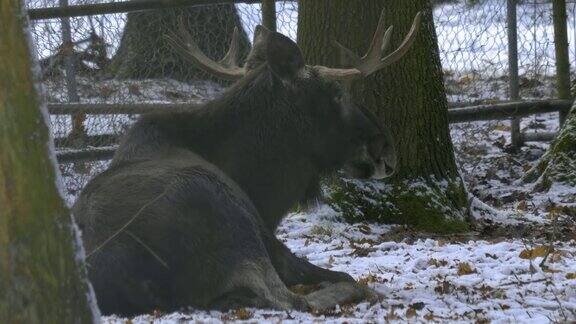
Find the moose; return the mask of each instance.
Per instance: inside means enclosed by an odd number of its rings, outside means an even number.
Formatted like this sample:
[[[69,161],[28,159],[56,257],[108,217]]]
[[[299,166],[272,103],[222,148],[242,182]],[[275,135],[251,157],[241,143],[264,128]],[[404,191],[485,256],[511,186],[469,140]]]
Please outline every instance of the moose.
[[[417,34],[421,18],[418,12],[409,32],[399,47],[385,56],[392,28],[385,29],[381,18],[368,53],[361,57],[338,45],[354,65],[350,69],[306,65],[299,47],[286,36],[258,26],[252,49],[243,67],[238,64],[238,38],[236,32],[227,55],[218,63],[206,57],[182,27],[179,36],[167,35],[174,47],[203,70],[236,82],[217,98],[190,110],[142,115],[124,137],[108,169],[94,178],[84,189],[72,209],[81,230],[87,255],[87,269],[102,313],[128,316],[157,310],[170,311],[189,306],[204,309],[230,309],[238,307],[252,307],[308,311],[329,309],[339,304],[377,298],[377,294],[345,273],[323,269],[293,254],[274,234],[281,221],[295,203],[306,200],[318,188],[321,176],[343,170],[351,176],[365,178],[382,178],[392,174],[396,166],[394,146],[391,136],[366,109],[354,104],[339,83],[365,77],[399,60],[410,48]],[[298,284],[315,286],[316,290],[306,295],[296,294],[288,288]]]

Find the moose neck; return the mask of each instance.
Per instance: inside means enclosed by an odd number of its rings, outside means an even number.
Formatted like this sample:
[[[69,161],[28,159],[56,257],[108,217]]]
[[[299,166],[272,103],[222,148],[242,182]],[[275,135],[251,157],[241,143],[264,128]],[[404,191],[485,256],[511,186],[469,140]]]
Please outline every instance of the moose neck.
[[[176,136],[185,139],[184,145],[217,166],[236,182],[248,195],[257,208],[263,221],[273,231],[284,216],[294,204],[304,199],[307,189],[317,181],[318,170],[304,149],[309,132],[305,112],[300,110],[293,103],[289,89],[279,84],[267,69],[262,69],[240,81],[215,101],[209,103],[197,113],[183,116],[176,116],[167,128]]]

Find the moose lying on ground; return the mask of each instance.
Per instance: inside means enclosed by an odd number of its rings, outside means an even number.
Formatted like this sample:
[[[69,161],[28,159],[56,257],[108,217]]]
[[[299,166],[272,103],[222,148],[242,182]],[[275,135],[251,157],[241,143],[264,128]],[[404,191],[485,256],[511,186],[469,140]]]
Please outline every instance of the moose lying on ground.
[[[127,134],[116,153],[109,169],[96,177],[87,185],[72,210],[82,231],[87,255],[88,273],[95,290],[100,308],[106,314],[132,315],[157,310],[170,311],[186,306],[221,309],[244,307],[308,310],[325,310],[340,304],[376,297],[371,290],[357,283],[348,274],[322,269],[293,254],[274,234],[280,222],[294,204],[305,199],[313,187],[318,189],[320,176],[343,169],[358,177],[384,177],[393,173],[396,162],[392,139],[368,112],[352,103],[336,81],[350,80],[368,75],[398,60],[413,43],[420,20],[418,13],[404,43],[388,56],[380,58],[390,38],[391,28],[385,31],[381,20],[367,56],[360,58],[343,49],[354,63],[354,68],[342,69],[306,65],[298,46],[284,35],[259,28],[252,50],[243,69],[237,66],[235,41],[223,61],[217,63],[204,56],[183,29],[184,45],[172,41],[181,50],[185,47],[191,61],[206,70],[222,77],[238,81],[219,98],[190,111],[143,115]],[[295,284],[316,285],[321,289],[307,295],[297,295],[287,288]]]

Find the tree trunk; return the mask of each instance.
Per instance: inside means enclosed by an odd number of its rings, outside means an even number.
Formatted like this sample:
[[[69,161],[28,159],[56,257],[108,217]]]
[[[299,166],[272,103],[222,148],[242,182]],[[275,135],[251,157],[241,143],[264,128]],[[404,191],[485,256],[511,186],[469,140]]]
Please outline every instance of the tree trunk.
[[[576,101],[575,101],[560,131],[548,150],[541,158],[537,165],[530,170],[524,177],[524,181],[529,182],[535,182],[534,190],[539,191],[548,191],[554,183],[565,185],[569,187],[576,187]],[[576,87],[572,89],[576,96]]]
[[[565,0],[552,0],[553,13],[554,37],[556,72],[556,86],[559,99],[570,99],[570,65],[568,39],[567,19],[568,20]],[[567,117],[566,113],[560,112],[560,125],[562,126]]]
[[[46,120],[47,112],[39,110],[40,100],[37,94],[32,73],[32,62],[25,32],[26,18],[21,0],[1,0],[0,5],[0,100],[0,323],[89,323],[98,319],[91,306],[91,296],[80,251],[79,239],[68,210],[56,186],[57,181],[54,154],[49,145],[49,136]]]
[[[398,63],[352,85],[352,94],[355,101],[373,110],[386,127],[390,128],[395,138],[398,161],[398,171],[394,177],[380,182],[366,182],[362,183],[345,181],[333,191],[330,200],[333,206],[342,211],[347,219],[355,221],[365,220],[383,222],[411,224],[418,228],[442,232],[458,231],[467,229],[466,217],[467,193],[456,166],[448,127],[447,104],[431,8],[428,0],[398,1],[370,0],[300,0],[299,5],[299,20],[298,41],[309,64],[339,65],[339,56],[331,43],[332,39],[339,40],[343,45],[360,54],[366,51],[377,25],[381,11],[384,7],[386,25],[395,25],[390,47],[397,47],[407,32],[417,11],[423,11],[422,25],[414,45]]]
[[[118,78],[124,79],[129,78],[137,79],[150,78],[171,78],[182,81],[188,81],[195,78],[204,79],[211,78],[206,74],[193,66],[179,54],[172,49],[163,35],[175,33],[177,36],[181,20],[205,54],[212,59],[219,60],[224,56],[229,47],[234,27],[238,27],[241,37],[241,54],[247,54],[250,44],[242,25],[234,4],[223,4],[195,7],[160,10],[129,14],[119,49],[108,71]]]
[[[276,18],[276,0],[262,0],[261,4],[262,18],[262,25],[268,29],[272,31],[277,31]]]

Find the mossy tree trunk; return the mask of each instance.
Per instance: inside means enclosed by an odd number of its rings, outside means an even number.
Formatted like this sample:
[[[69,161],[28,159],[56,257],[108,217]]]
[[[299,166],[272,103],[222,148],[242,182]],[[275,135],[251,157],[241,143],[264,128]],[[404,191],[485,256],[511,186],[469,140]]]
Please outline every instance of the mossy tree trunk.
[[[554,38],[556,73],[556,86],[559,99],[570,99],[570,69],[569,46],[568,42],[567,15],[566,0],[552,0],[554,34]],[[564,112],[560,112],[560,123],[563,124],[567,117]]]
[[[377,182],[343,181],[343,185],[333,192],[330,200],[348,219],[410,224],[422,229],[443,232],[467,230],[467,194],[455,162],[448,126],[447,105],[437,42],[429,0],[394,1],[374,0],[300,0],[299,5],[299,20],[298,41],[309,64],[339,66],[339,55],[331,43],[333,38],[359,54],[365,53],[378,22],[381,11],[385,9],[386,24],[395,26],[390,47],[397,47],[408,31],[414,17],[418,11],[423,11],[423,20],[417,39],[407,55],[397,63],[352,86],[353,99],[375,112],[385,126],[390,128],[395,138],[398,161],[398,171],[393,178]]]
[[[180,20],[194,38],[200,48],[208,57],[218,60],[223,58],[228,49],[235,26],[240,30],[241,53],[246,54],[250,46],[249,40],[242,26],[237,10],[233,4],[220,4],[183,8],[159,10],[129,14],[118,51],[109,67],[108,72],[118,78],[125,79],[164,78],[171,78],[182,81],[188,81],[195,78],[210,78],[207,74],[197,69],[179,54],[170,47],[163,35],[172,33],[178,34]]]
[[[39,108],[40,100],[35,87],[30,53],[25,30],[26,20],[21,0],[1,0],[0,5],[0,102],[0,323],[90,323],[97,319],[92,310],[89,289],[79,251],[78,239],[69,212],[56,186],[55,157],[49,145],[48,129],[43,114]]]
[[[576,188],[576,101],[575,101],[558,135],[551,145],[547,152],[543,155],[535,167],[534,167],[524,176],[524,181],[529,182],[535,182],[534,189],[537,191],[548,191],[554,183]],[[576,95],[576,87],[572,89]]]

